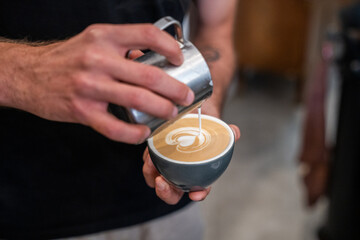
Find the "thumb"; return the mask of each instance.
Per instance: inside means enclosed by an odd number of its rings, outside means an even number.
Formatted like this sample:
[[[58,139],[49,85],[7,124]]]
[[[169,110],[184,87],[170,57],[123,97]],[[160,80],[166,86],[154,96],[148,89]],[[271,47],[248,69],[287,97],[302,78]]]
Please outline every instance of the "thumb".
[[[241,134],[240,129],[235,125],[231,124],[229,125],[232,130],[234,133],[235,137],[235,141],[238,141],[240,138]]]

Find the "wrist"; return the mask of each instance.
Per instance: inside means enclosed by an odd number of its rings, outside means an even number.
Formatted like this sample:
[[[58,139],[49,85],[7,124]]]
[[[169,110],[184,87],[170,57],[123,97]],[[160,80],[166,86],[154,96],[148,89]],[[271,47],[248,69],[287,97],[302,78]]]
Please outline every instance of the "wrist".
[[[28,53],[35,48],[24,44],[13,43],[7,42],[0,42],[0,65],[2,66],[0,69],[0,106],[11,107],[16,107],[20,104],[22,92],[20,91],[22,83],[25,78],[27,74],[25,73],[31,69],[32,54]]]

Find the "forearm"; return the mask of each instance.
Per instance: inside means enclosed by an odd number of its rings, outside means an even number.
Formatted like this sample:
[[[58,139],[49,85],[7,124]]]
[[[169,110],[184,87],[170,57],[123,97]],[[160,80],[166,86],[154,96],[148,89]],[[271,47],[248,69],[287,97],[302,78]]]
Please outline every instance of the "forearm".
[[[91,127],[96,131],[113,140],[133,144],[142,142],[150,135],[150,129],[146,126],[138,124],[130,124],[118,119],[108,111],[108,104],[112,103],[127,108],[134,108],[159,118],[170,119],[176,114],[177,109],[175,105],[189,105],[193,100],[193,94],[187,86],[155,67],[135,62],[125,58],[126,53],[131,49],[143,48],[155,51],[162,55],[166,56],[168,61],[179,66],[183,61],[180,47],[173,37],[150,24],[115,25],[109,24],[95,24],[87,27],[84,31],[64,41],[50,44],[34,44],[14,43],[7,41],[0,42],[0,106],[15,108],[31,113],[47,120],[82,124]]]
[[[212,103],[219,109],[219,112],[221,112],[227,91],[234,74],[235,68],[235,56],[233,48],[229,45],[230,46],[225,46],[225,41],[218,43],[214,42],[200,41],[196,41],[197,45],[205,58],[207,62],[210,69],[213,82],[214,86],[213,93],[211,99]],[[230,45],[231,41],[228,41]]]
[[[223,105],[227,90],[233,77],[236,65],[236,58],[234,49],[233,32],[235,14],[236,4],[235,0],[222,1],[223,5],[219,9],[217,5],[217,1],[213,1],[213,6],[206,5],[206,1],[199,1],[198,6],[199,17],[196,19],[197,23],[197,28],[192,36],[192,40],[202,53],[209,65],[214,84],[214,91],[210,101],[213,103],[220,113]],[[212,12],[216,9],[220,10],[215,14]]]
[[[36,67],[38,67],[39,63],[42,63],[41,58],[44,53],[56,47],[57,45],[62,43],[62,41],[31,42],[24,40],[13,40],[0,37],[0,107],[9,107],[31,112],[40,104],[33,99],[39,99],[40,95],[36,90],[40,83],[36,77]],[[31,96],[38,96],[35,98]]]
[[[14,85],[15,81],[21,78],[21,72],[24,67],[22,63],[28,59],[28,56],[25,54],[30,47],[26,45],[16,43],[6,39],[0,39],[0,93],[0,106],[13,107],[16,103],[15,99],[19,99],[18,93],[14,90]]]

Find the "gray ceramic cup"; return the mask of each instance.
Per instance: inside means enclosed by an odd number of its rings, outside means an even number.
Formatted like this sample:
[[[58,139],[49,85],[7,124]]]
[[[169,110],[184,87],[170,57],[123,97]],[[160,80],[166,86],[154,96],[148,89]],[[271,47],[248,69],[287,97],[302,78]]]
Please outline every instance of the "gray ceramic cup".
[[[228,166],[231,160],[233,152],[235,140],[234,134],[231,128],[223,121],[217,118],[205,115],[202,115],[202,118],[211,120],[221,124],[227,129],[230,137],[229,145],[218,155],[212,158],[203,161],[187,162],[180,161],[171,159],[162,155],[154,146],[152,137],[148,139],[148,148],[151,159],[159,173],[171,184],[180,189],[186,192],[191,191],[199,191],[204,189],[209,186],[219,178],[224,172]],[[184,117],[197,117],[197,114],[189,114]]]

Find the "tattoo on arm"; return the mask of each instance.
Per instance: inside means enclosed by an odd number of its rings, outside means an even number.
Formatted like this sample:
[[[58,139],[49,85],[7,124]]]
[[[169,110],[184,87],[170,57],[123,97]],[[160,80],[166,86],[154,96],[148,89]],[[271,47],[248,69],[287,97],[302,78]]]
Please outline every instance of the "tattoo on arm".
[[[199,49],[209,66],[210,68],[212,64],[212,63],[217,61],[219,60],[221,56],[220,57],[220,52],[216,49],[210,46],[204,46],[206,47],[199,48]]]

